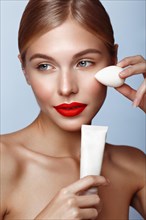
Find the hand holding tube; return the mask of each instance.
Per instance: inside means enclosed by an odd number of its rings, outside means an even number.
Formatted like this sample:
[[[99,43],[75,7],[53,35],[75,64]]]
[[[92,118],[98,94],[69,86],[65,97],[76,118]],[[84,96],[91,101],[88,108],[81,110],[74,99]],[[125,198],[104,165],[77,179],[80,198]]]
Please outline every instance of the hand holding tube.
[[[89,195],[82,195],[82,192],[88,189],[88,188],[102,186],[106,186],[109,184],[107,180],[104,177],[100,176],[87,176],[62,189],[56,195],[43,210],[39,213],[35,219],[35,220],[52,219],[70,219],[74,220],[91,219],[97,218],[98,215],[101,209],[100,199],[98,195],[93,194]]]

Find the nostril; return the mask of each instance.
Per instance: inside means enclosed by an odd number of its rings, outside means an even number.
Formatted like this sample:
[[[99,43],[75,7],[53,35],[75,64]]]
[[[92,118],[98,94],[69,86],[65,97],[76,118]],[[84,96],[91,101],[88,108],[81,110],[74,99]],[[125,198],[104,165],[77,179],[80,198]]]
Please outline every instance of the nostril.
[[[68,96],[72,94],[76,94],[78,92],[78,88],[77,81],[72,76],[68,74],[64,74],[64,75],[60,77],[59,82],[58,90],[59,94],[64,96]]]

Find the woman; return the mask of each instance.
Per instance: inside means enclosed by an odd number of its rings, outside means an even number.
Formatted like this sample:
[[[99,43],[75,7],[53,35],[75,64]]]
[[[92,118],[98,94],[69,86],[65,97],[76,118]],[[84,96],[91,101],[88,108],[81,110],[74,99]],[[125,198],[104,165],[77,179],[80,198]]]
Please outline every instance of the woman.
[[[27,83],[31,86],[40,107],[40,113],[34,122],[24,129],[14,133],[2,136],[2,192],[1,219],[103,219],[127,219],[128,215],[129,205],[131,205],[144,217],[146,217],[146,211],[144,208],[144,195],[145,185],[144,178],[145,156],[142,152],[137,149],[126,146],[115,146],[110,144],[106,144],[102,170],[102,176],[89,176],[79,180],[81,124],[91,124],[92,120],[103,104],[106,97],[107,88],[95,80],[94,76],[96,72],[106,66],[116,64],[127,69],[120,73],[120,77],[125,78],[132,75],[140,73],[146,74],[146,64],[144,58],[140,56],[128,57],[117,63],[117,52],[118,46],[114,43],[113,30],[109,18],[104,8],[98,0],[93,1],[89,0],[30,0],[22,17],[19,32],[19,47],[20,53],[19,57]],[[138,106],[145,111],[144,101],[145,95],[145,80],[137,92],[125,84],[117,90],[133,101],[134,106]],[[94,185],[98,187],[98,195],[83,195],[83,192]]]

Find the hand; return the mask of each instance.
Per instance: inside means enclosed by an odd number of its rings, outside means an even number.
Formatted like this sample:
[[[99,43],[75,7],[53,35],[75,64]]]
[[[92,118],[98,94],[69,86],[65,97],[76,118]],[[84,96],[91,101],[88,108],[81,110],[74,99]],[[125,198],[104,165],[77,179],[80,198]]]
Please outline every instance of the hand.
[[[133,101],[133,106],[137,107],[139,106],[142,110],[146,112],[146,60],[141,56],[130,56],[132,57],[128,57],[120,61],[120,62],[116,65],[123,68],[128,67],[120,73],[120,77],[124,79],[133,75],[143,73],[144,79],[144,80],[141,85],[138,89],[137,91],[130,87],[129,85],[125,84],[120,87],[116,88],[116,90],[132,101]]]
[[[36,220],[51,219],[70,219],[74,220],[74,219],[78,220],[87,219],[93,219],[97,218],[99,211],[100,208],[101,210],[100,203],[100,199],[98,195],[97,194],[85,195],[79,195],[84,191],[92,187],[96,187],[100,186],[107,185],[109,184],[107,180],[104,177],[100,176],[87,176],[62,189],[50,202],[39,214],[35,219]]]

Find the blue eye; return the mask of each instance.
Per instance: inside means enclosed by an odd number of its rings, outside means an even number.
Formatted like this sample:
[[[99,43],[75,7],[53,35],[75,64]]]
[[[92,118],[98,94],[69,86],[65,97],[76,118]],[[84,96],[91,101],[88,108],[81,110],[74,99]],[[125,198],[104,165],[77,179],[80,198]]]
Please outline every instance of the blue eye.
[[[42,71],[48,70],[52,68],[51,65],[47,64],[41,64],[39,65],[38,65],[37,69],[38,69]]]
[[[78,65],[78,66],[83,67],[87,67],[92,65],[93,63],[94,62],[83,60],[79,62]]]

